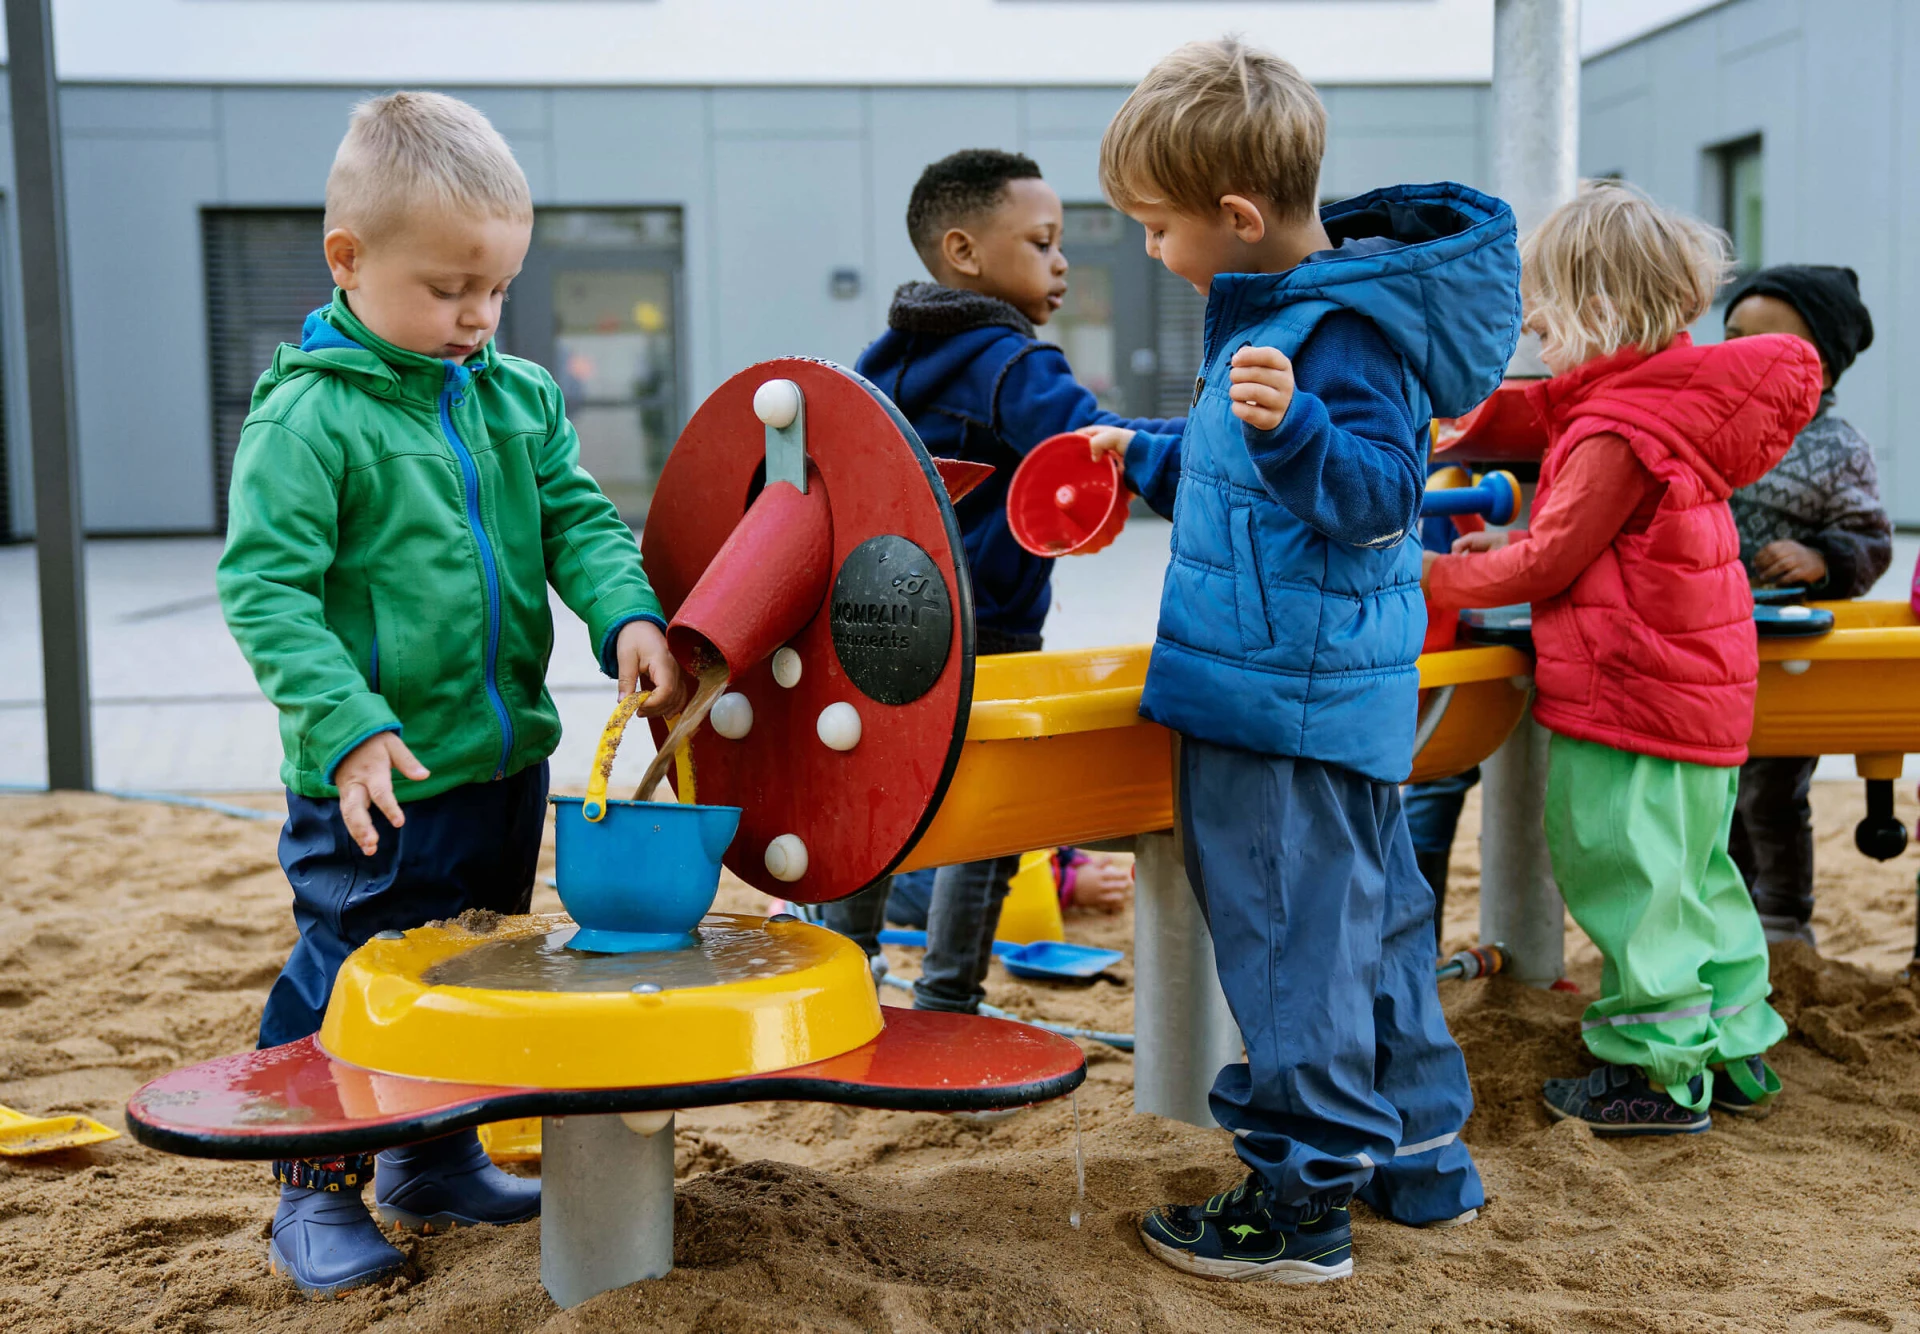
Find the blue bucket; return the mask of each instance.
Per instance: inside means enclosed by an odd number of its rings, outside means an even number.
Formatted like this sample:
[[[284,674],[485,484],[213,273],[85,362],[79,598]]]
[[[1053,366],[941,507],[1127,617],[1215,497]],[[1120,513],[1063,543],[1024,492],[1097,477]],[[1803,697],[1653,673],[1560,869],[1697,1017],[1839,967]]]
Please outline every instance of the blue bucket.
[[[563,904],[579,928],[567,946],[595,953],[620,953],[683,947],[716,898],[722,855],[734,836],[742,813],[739,807],[607,800],[605,816],[597,823],[585,820],[582,797],[556,796],[550,799],[556,809],[556,884]]]

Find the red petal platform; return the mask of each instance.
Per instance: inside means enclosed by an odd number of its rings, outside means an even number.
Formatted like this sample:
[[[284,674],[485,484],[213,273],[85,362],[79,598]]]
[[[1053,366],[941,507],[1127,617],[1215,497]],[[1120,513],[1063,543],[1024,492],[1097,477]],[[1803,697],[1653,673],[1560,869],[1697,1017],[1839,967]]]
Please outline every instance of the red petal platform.
[[[503,1119],[667,1110],[765,1100],[801,1100],[890,1109],[946,1112],[1019,1106],[1058,1097],[1076,1088],[1085,1078],[1085,1056],[1074,1042],[1026,1025],[976,1016],[887,1008],[879,1037],[840,1056],[779,1071],[713,1082],[609,1089],[547,1090],[440,1082],[377,1073],[331,1058],[313,1038],[214,1060],[163,1076],[142,1087],[128,1103],[128,1124],[135,1138],[152,1149],[190,1156],[233,1159],[315,1157],[374,1150]]]

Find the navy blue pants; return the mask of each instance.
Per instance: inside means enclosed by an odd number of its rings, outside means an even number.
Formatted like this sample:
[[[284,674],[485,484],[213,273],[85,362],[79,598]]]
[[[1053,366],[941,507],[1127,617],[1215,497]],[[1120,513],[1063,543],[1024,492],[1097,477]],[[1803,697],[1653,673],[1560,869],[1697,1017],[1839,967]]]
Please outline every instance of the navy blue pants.
[[[1210,928],[1221,984],[1245,1042],[1246,1060],[1222,1068],[1210,1096],[1219,1124],[1235,1133],[1238,1156],[1266,1180],[1282,1221],[1306,1217],[1355,1195],[1378,1213],[1410,1225],[1451,1218],[1484,1203],[1482,1183],[1459,1133],[1473,1107],[1465,1061],[1445,1025],[1435,982],[1431,890],[1416,866],[1397,787],[1316,761],[1255,754],[1182,737],[1180,805],[1186,869]]]
[[[1460,774],[1440,779],[1406,785],[1401,792],[1406,821],[1413,846],[1417,853],[1450,853],[1467,794],[1479,782],[1480,774],[1477,766]]]
[[[365,856],[346,831],[337,800],[288,795],[288,818],[279,843],[280,860],[292,887],[294,916],[301,936],[269,993],[259,1029],[260,1048],[308,1037],[319,1030],[338,969],[350,953],[383,929],[409,929],[477,907],[514,915],[528,911],[544,830],[549,768],[544,761],[500,781],[465,785],[403,806],[405,825],[396,831],[376,809],[371,813],[381,841],[374,856]]]

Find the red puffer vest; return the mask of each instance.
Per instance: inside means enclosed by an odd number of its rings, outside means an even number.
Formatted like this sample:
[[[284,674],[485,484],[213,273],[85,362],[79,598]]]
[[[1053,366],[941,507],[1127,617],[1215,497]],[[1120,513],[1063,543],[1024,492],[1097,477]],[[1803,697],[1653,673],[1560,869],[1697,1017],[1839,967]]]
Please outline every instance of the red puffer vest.
[[[1557,733],[1640,753],[1711,766],[1735,766],[1746,760],[1758,669],[1752,598],[1727,497],[1773,468],[1817,409],[1823,374],[1813,347],[1787,335],[1763,335],[1702,347],[1682,332],[1668,348],[1651,356],[1633,347],[1530,387],[1529,396],[1552,441],[1542,465],[1538,496],[1545,498],[1566,460],[1582,442],[1605,432],[1624,439],[1664,492],[1644,530],[1630,523],[1563,594],[1533,606],[1537,720]]]

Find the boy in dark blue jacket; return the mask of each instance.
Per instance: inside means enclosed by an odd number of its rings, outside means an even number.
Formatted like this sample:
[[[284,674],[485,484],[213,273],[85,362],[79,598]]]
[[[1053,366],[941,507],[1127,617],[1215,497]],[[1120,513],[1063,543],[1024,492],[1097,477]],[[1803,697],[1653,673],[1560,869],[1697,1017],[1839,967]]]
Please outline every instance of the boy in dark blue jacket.
[[[1351,1273],[1350,1197],[1409,1225],[1466,1223],[1485,1198],[1460,1132],[1472,1107],[1465,1062],[1445,1027],[1434,980],[1431,891],[1417,869],[1397,786],[1410,772],[1424,618],[1417,530],[1430,417],[1461,414],[1496,387],[1519,335],[1518,257],[1512,214],[1503,203],[1454,184],[1382,190],[1315,212],[1326,113],[1311,86],[1285,61],[1230,40],[1192,44],[1163,59],[1131,95],[1103,139],[1100,174],[1110,199],[1146,226],[1149,252],[1208,297],[1203,368],[1183,437],[1093,429],[1094,450],[1123,450],[1130,484],[1173,521],[1172,552],[1141,712],[1180,733],[1179,803],[1188,873],[1209,923],[1221,982],[1246,1044],[1246,1059],[1220,1071],[1210,1103],[1251,1172],[1240,1186],[1201,1205],[1157,1208],[1140,1225],[1149,1250],[1171,1265],[1208,1277],[1316,1283]]]
[[[1076,381],[1061,349],[1034,336],[1065,300],[1068,264],[1061,250],[1063,206],[1030,157],[994,150],[962,150],[927,167],[911,193],[906,219],[910,238],[935,281],[907,283],[896,291],[885,332],[857,359],[856,368],[894,400],[932,454],[993,465],[995,473],[956,504],[973,586],[978,653],[1035,652],[1050,602],[1051,559],[1030,555],[1013,540],[1004,508],[1011,476],[1026,453],[1052,435],[1099,423],[1164,433],[1180,431],[1181,420],[1124,419],[1099,409],[1093,394]],[[928,951],[914,997],[918,1008],[968,1012],[978,1010],[1002,902],[1019,863],[1017,855],[941,869],[935,877],[928,917]],[[825,908],[825,921],[876,955],[888,890],[883,886]]]

